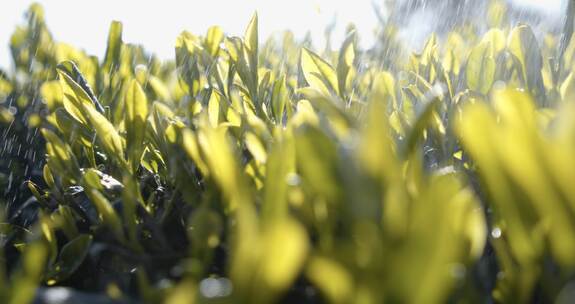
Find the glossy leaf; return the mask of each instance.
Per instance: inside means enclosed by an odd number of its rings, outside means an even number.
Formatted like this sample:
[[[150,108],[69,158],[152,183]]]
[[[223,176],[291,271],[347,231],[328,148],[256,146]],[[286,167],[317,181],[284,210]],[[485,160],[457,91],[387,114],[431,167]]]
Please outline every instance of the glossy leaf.
[[[316,89],[328,96],[332,94],[339,95],[337,74],[330,64],[311,51],[304,48],[301,54],[301,61],[300,65],[306,80],[311,87]]]

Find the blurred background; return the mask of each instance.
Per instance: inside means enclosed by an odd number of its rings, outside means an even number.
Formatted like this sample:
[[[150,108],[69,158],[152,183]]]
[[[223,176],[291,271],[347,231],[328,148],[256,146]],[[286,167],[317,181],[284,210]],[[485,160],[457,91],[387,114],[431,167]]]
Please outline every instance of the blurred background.
[[[88,53],[103,56],[110,22],[115,19],[124,23],[124,38],[126,42],[140,44],[163,59],[171,59],[174,55],[173,45],[178,34],[185,29],[195,33],[203,33],[212,25],[220,25],[229,35],[242,35],[253,12],[257,10],[260,16],[260,34],[263,38],[288,28],[300,39],[309,34],[318,48],[326,44],[326,31],[331,33],[331,41],[335,46],[342,40],[348,23],[354,23],[361,37],[361,45],[368,46],[374,42],[374,32],[383,18],[387,18],[391,7],[399,12],[391,17],[403,25],[403,38],[413,47],[417,48],[431,31],[438,31],[481,14],[477,13],[490,1],[482,0],[378,0],[297,0],[285,1],[251,0],[244,1],[228,0],[173,0],[151,1],[127,0],[73,1],[51,0],[4,0],[0,12],[0,67],[10,68],[9,39],[15,28],[23,19],[23,13],[31,3],[38,2],[45,8],[47,24],[56,40],[84,48]],[[557,27],[561,22],[561,14],[565,0],[508,0],[513,6],[519,20],[529,18],[530,24],[536,23],[546,27]]]

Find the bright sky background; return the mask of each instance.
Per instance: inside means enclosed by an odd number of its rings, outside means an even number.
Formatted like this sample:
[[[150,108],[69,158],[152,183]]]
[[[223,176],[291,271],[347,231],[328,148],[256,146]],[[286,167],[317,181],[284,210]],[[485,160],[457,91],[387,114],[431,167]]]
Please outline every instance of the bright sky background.
[[[197,34],[203,34],[210,25],[220,25],[226,33],[233,35],[242,35],[247,24],[254,11],[258,10],[260,26],[260,39],[280,30],[290,29],[299,37],[303,37],[307,31],[311,31],[313,40],[323,44],[323,33],[326,26],[337,16],[337,25],[334,35],[335,40],[340,40],[347,24],[353,21],[361,34],[363,43],[369,43],[377,21],[372,8],[372,1],[382,2],[382,0],[227,0],[163,0],[159,1],[141,0],[36,0],[44,6],[48,26],[56,39],[85,49],[91,54],[104,56],[108,28],[111,20],[121,20],[124,26],[124,41],[143,44],[147,49],[156,53],[162,58],[173,58],[175,39],[182,30],[188,30]],[[10,65],[8,43],[15,26],[23,22],[23,13],[33,0],[2,0],[0,12],[0,67],[6,67]],[[561,0],[512,0],[552,11],[560,11]]]

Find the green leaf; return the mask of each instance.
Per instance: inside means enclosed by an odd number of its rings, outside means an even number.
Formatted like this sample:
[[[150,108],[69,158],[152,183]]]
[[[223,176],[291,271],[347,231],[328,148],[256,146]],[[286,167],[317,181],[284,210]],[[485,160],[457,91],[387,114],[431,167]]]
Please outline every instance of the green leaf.
[[[83,112],[84,105],[89,106],[93,106],[90,98],[84,90],[69,76],[64,72],[58,70],[58,73],[63,94],[63,104],[68,113],[77,120],[84,125],[88,126],[88,120]]]
[[[531,28],[526,25],[519,25],[513,29],[510,35],[508,45],[509,52],[519,61],[522,79],[525,83],[527,89],[538,98],[545,98],[545,91],[541,72],[543,67],[541,51],[539,44]]]
[[[262,101],[256,101],[257,97],[257,87],[259,83],[258,76],[258,42],[259,44],[258,35],[258,16],[255,12],[246,30],[245,36],[244,38],[246,50],[248,52],[248,56],[247,60],[250,72],[250,76],[251,80],[249,85],[250,93],[253,102],[258,104]],[[239,57],[244,59],[244,56]]]
[[[141,158],[145,147],[144,142],[147,127],[148,109],[148,102],[145,93],[138,82],[133,79],[127,91],[125,104],[126,108],[125,116],[126,132],[126,148],[128,155],[132,170],[135,172],[140,163]]]
[[[505,34],[502,30],[497,28],[493,28],[488,31],[483,37],[480,44],[485,43],[490,43],[493,48],[493,52],[494,50],[493,56],[495,57],[506,48],[506,39]]]
[[[56,125],[68,143],[69,141],[72,145],[78,141],[80,141],[83,146],[88,147],[92,147],[93,133],[90,127],[79,122],[67,111],[59,107],[53,114],[55,118]]]
[[[208,51],[212,56],[216,56],[218,54],[220,47],[220,45],[224,38],[224,34],[221,28],[217,26],[213,26],[208,29],[205,41],[206,48]],[[257,42],[257,37],[256,40]]]
[[[461,118],[457,121],[456,128],[463,145],[476,163],[481,168],[484,184],[497,204],[498,211],[505,219],[507,229],[513,237],[509,239],[509,244],[514,255],[520,264],[529,265],[539,256],[541,248],[540,244],[534,241],[537,236],[532,229],[534,224],[533,219],[526,208],[520,208],[514,203],[516,199],[512,186],[504,171],[500,169],[502,165],[499,161],[494,149],[499,143],[494,136],[497,132],[495,118],[485,103],[474,103],[465,107]]]
[[[208,116],[209,122],[212,127],[217,127],[220,123],[222,120],[223,114],[221,102],[221,96],[217,91],[213,90],[212,89],[208,103]]]
[[[324,197],[331,202],[335,202],[341,199],[341,191],[337,163],[338,163],[336,146],[330,138],[317,128],[307,125],[303,125],[297,129],[295,136],[296,141],[297,161],[298,168],[301,173],[304,180],[315,192]]]
[[[83,262],[89,251],[93,238],[91,235],[81,234],[63,246],[56,262],[56,263],[51,266],[48,275],[48,284],[51,285],[55,284],[68,278],[78,269]]]
[[[274,82],[272,95],[271,106],[272,111],[276,124],[281,124],[283,121],[283,117],[285,108],[289,101],[289,98],[285,80],[285,76],[283,76]]]
[[[267,153],[265,147],[257,136],[251,132],[247,132],[245,135],[245,143],[247,148],[250,152],[256,161],[261,164],[265,164],[265,163],[267,159]]]
[[[54,178],[49,166],[47,164],[43,166],[43,178],[49,188],[53,188],[55,187],[55,183]]]
[[[391,105],[393,105],[394,109],[399,109],[397,98],[396,89],[396,81],[394,76],[389,72],[384,71],[378,74],[374,81],[374,90],[378,90],[379,98],[391,98]]]
[[[61,226],[62,230],[68,239],[72,239],[78,236],[79,232],[76,224],[75,211],[71,207],[63,205],[58,206],[57,214],[61,221]]]
[[[48,155],[48,164],[53,172],[59,172],[64,173],[61,177],[71,182],[78,176],[80,169],[76,158],[69,145],[65,143],[53,132],[47,129],[42,129],[41,131],[43,136],[46,140],[46,151]]]
[[[255,12],[246,30],[244,40],[249,53],[250,53],[250,58],[255,57],[257,60],[258,47],[258,16]],[[257,61],[251,61],[250,59],[250,64],[256,64],[256,65],[251,65],[252,70],[257,65]]]
[[[472,90],[487,95],[493,84],[495,79],[496,65],[494,57],[494,46],[489,42],[482,42],[472,50],[468,58],[466,69],[466,74],[467,86]]]
[[[386,177],[387,181],[392,182],[396,182],[399,177],[399,163],[395,154],[395,146],[392,140],[390,130],[390,123],[387,114],[387,110],[388,106],[392,100],[392,96],[388,93],[390,76],[386,73],[382,73],[376,78],[369,104],[367,115],[367,122],[363,129],[360,143],[357,151],[360,162],[366,173],[370,174],[375,177]]]
[[[223,220],[219,213],[211,209],[205,205],[202,205],[194,211],[190,219],[188,230],[188,235],[197,248],[193,248],[193,252],[197,253],[207,249],[213,249],[219,245],[220,245],[222,234],[224,230],[224,225]]]
[[[437,107],[440,103],[440,99],[434,96],[433,99],[423,104],[420,110],[416,115],[415,123],[407,135],[401,151],[401,156],[407,158],[414,152],[417,145],[420,139],[424,137],[424,132],[431,123],[435,112]]]
[[[188,129],[184,129],[182,132],[182,145],[185,151],[189,157],[193,160],[195,164],[203,175],[207,177],[210,173],[208,168],[206,164],[202,158],[201,155],[200,147],[198,143],[195,135],[192,130]]]
[[[266,166],[266,174],[264,188],[264,203],[262,209],[262,218],[264,222],[274,221],[284,217],[288,214],[288,178],[290,173],[295,174],[295,160],[296,155],[294,143],[292,138],[286,136],[276,141],[269,154]]]
[[[153,75],[149,75],[147,84],[155,95],[158,100],[165,101],[170,101],[171,99],[170,91],[164,82],[157,77]]]
[[[38,189],[36,183],[35,185],[32,181],[28,181],[26,182],[28,189],[32,192],[33,196],[37,199],[37,201],[44,205],[47,205],[47,203],[44,197],[40,192]]]
[[[111,204],[105,196],[97,190],[88,188],[86,193],[96,208],[98,212],[100,219],[106,227],[107,226],[117,239],[121,241],[125,240],[123,229],[120,218],[113,208]]]
[[[55,231],[55,223],[53,219],[42,210],[39,213],[39,224],[42,234],[43,238],[48,249],[47,255],[47,259],[49,263],[54,263],[57,257],[58,247]]]
[[[566,78],[561,84],[559,89],[560,93],[561,99],[565,101],[571,99],[575,96],[575,77],[571,71],[568,76]]]
[[[45,245],[40,242],[33,242],[25,247],[22,259],[22,267],[18,270],[16,274],[12,276],[11,281],[13,290],[11,293],[9,304],[31,303],[33,300],[36,293],[36,290],[41,280],[48,254]]]
[[[78,99],[81,101],[89,100],[100,113],[105,113],[104,109],[96,97],[88,83],[74,62],[70,61],[65,61],[57,65],[57,70],[60,76],[64,74],[68,76],[68,79],[65,79],[65,83],[69,86],[71,86]],[[65,95],[66,86],[63,86],[63,91]],[[59,82],[62,84],[62,81]]]
[[[206,128],[198,136],[198,143],[204,157],[208,169],[209,167],[210,176],[220,188],[228,202],[227,210],[233,210],[240,205],[245,204],[250,204],[250,194],[245,185],[244,175],[240,174],[240,169],[233,149],[229,141],[225,126],[221,126],[217,128]]]
[[[306,276],[314,285],[318,286],[319,290],[329,299],[331,303],[348,303],[351,299],[353,295],[354,284],[352,275],[341,265],[337,262],[329,258],[316,256],[311,259],[306,268]]]
[[[304,99],[308,100],[315,108],[325,113],[329,117],[333,120],[341,121],[345,123],[346,127],[352,125],[353,123],[352,119],[349,114],[345,111],[345,107],[342,100],[339,97],[331,95],[326,95],[321,91],[314,88],[309,87],[305,87],[298,90],[298,93],[300,93]]]
[[[124,145],[125,147],[124,139],[120,136],[111,122],[107,120],[105,116],[96,111],[94,107],[90,105],[83,105],[84,112],[95,131],[98,138],[102,146],[110,158],[113,157],[118,163],[123,164],[124,162]]]
[[[342,45],[339,54],[337,69],[338,90],[341,98],[345,99],[345,95],[347,90],[347,82],[350,71],[352,69],[355,58],[355,53],[354,42],[356,37],[355,35],[355,31],[351,32],[353,33],[349,33]]]
[[[136,211],[138,205],[142,205],[147,212],[150,212],[149,208],[143,203],[143,199],[140,190],[139,182],[133,176],[126,174],[123,179],[123,183],[125,186],[122,192],[122,200],[123,206],[122,210],[123,220],[127,227],[129,239],[132,248],[138,251],[141,251],[141,246],[137,237],[137,227],[139,220]]]
[[[299,273],[306,259],[308,248],[308,237],[304,228],[296,221],[288,219],[283,219],[271,223],[263,233],[261,241],[263,246],[262,250],[263,254],[258,270],[268,292],[279,294],[289,288]]]
[[[198,291],[197,289],[198,285],[193,279],[189,278],[183,280],[179,283],[173,288],[171,288],[165,299],[165,304],[180,304],[189,303],[194,304],[196,300]]]
[[[3,124],[7,125],[13,122],[14,120],[14,114],[7,109],[3,107],[1,108],[0,109],[0,124]]]
[[[316,54],[306,48],[302,48],[301,59],[300,64],[305,78],[310,86],[320,91],[327,96],[334,94],[339,96],[338,82],[337,75],[332,66]]]
[[[120,64],[120,56],[122,48],[122,23],[117,21],[112,21],[109,31],[106,51],[103,64],[104,70],[108,74],[110,71],[118,69]]]

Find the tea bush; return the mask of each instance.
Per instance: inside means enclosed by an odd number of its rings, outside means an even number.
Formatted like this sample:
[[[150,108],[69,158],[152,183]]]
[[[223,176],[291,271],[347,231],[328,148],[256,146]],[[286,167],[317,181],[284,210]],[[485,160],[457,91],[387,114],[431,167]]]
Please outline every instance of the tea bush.
[[[393,23],[382,24],[377,45],[361,50],[352,26],[338,51],[314,52],[308,39],[298,43],[288,31],[281,41],[259,39],[257,14],[251,20],[243,37],[229,37],[217,26],[202,36],[185,31],[175,41],[175,62],[162,62],[138,46],[122,42],[122,23],[111,23],[104,59],[88,55],[84,51],[54,40],[46,27],[42,7],[33,4],[27,13],[27,24],[17,28],[10,41],[14,70],[0,73],[0,130],[2,134],[0,176],[5,206],[0,227],[0,303],[50,303],[55,291],[72,302],[167,303],[464,303],[569,302],[573,295],[575,267],[575,126],[575,78],[573,70],[575,42],[547,32],[539,40],[529,25],[506,23],[503,2],[493,1],[488,11],[491,29],[484,33],[465,24],[444,36],[431,35],[420,52],[408,55]]]

